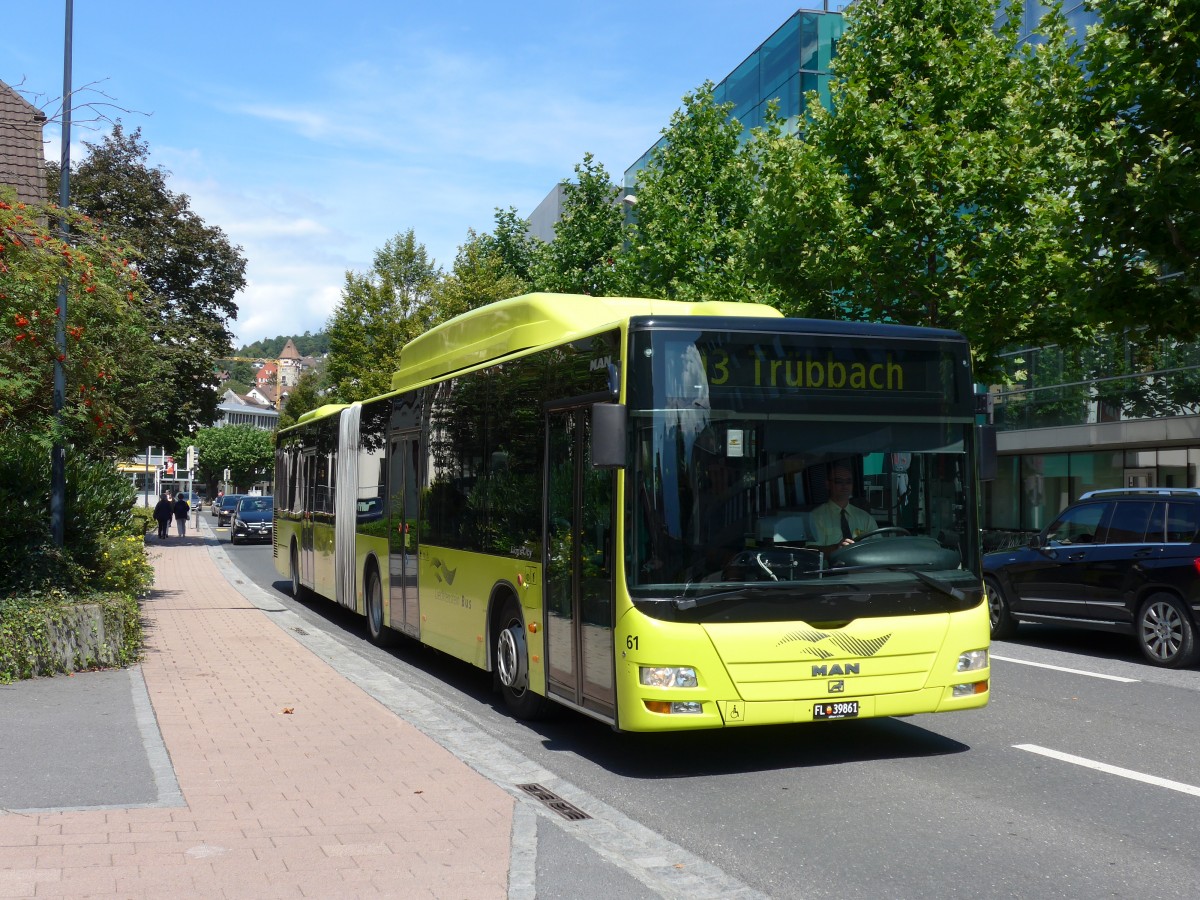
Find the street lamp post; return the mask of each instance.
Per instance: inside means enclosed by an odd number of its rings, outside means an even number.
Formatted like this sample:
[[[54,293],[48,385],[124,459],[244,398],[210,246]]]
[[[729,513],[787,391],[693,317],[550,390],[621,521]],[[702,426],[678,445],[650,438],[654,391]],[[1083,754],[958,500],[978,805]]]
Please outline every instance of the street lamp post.
[[[55,546],[62,547],[65,539],[65,466],[66,450],[62,427],[62,411],[65,404],[66,386],[65,355],[66,349],[67,293],[67,275],[63,274],[59,285],[56,334],[56,353],[53,396],[56,425],[56,434],[52,450],[50,511],[52,536]],[[60,235],[65,244],[69,233],[66,211],[70,201],[69,189],[72,92],[72,44],[73,0],[66,0],[65,13],[63,114],[61,141],[59,206],[61,210]]]

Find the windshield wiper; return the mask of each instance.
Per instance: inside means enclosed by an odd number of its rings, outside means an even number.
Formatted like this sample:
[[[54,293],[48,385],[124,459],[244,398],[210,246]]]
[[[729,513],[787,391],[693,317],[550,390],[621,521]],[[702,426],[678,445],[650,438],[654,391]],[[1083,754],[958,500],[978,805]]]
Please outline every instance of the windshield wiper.
[[[966,593],[950,584],[932,576],[916,568],[911,564],[875,564],[869,565],[838,567],[826,571],[826,575],[854,574],[863,572],[878,571],[904,572],[912,575],[927,585],[944,594],[960,602],[966,602],[970,599]]]
[[[682,593],[667,601],[673,603],[678,610],[691,609],[734,598],[741,599],[747,599],[755,595],[762,594],[779,593],[781,589],[788,586],[788,582],[770,582],[705,594],[693,595]]]

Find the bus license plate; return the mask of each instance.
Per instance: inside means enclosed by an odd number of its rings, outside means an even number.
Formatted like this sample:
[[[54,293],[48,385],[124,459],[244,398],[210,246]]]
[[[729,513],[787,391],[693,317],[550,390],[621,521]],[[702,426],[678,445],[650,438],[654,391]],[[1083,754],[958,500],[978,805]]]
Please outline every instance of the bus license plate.
[[[859,701],[840,701],[838,702],[819,703],[814,706],[813,716],[814,720],[832,720],[857,717],[859,713]]]

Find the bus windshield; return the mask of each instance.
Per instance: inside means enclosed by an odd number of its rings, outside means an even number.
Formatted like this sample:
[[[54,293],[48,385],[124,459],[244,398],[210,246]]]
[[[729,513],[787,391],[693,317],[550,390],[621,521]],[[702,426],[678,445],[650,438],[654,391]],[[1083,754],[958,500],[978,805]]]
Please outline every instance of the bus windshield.
[[[641,608],[675,618],[788,619],[829,622],[861,617],[968,609],[981,601],[974,485],[972,395],[965,345],[939,341],[902,342],[828,335],[646,330],[634,332],[629,389],[632,460],[628,470],[626,578],[632,599]]]

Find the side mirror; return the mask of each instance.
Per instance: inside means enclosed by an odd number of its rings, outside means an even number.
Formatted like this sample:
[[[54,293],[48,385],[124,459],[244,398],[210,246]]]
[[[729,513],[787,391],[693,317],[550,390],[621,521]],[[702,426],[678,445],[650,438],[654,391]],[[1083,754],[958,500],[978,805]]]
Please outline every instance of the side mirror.
[[[592,436],[591,459],[594,468],[623,468],[626,463],[627,442],[626,437],[627,408],[624,404],[608,403],[597,403],[592,406]]]

